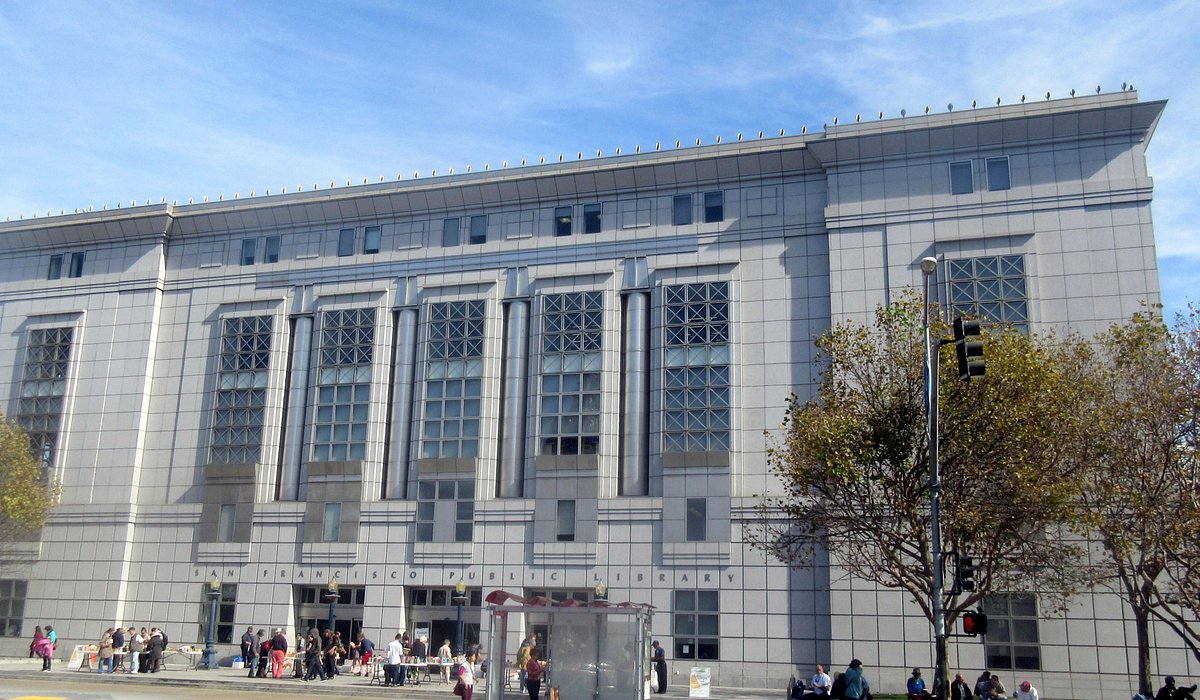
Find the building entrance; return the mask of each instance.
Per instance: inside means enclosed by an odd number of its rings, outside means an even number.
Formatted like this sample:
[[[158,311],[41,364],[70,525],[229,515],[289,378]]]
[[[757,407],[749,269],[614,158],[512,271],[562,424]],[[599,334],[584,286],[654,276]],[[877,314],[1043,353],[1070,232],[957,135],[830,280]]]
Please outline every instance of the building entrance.
[[[327,627],[331,592],[327,587],[317,586],[296,586],[294,590],[297,614],[296,627],[299,634],[306,634],[309,629],[323,630]],[[335,632],[340,633],[343,643],[347,645],[362,628],[365,593],[365,586],[338,586],[334,603]]]

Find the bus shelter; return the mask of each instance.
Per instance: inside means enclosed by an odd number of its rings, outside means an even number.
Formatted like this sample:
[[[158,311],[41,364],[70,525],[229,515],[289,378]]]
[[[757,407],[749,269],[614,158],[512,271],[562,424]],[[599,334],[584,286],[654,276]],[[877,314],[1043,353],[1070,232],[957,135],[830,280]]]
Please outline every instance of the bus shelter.
[[[541,628],[546,638],[538,643],[549,666],[542,688],[557,688],[561,698],[573,700],[645,700],[650,670],[650,629],[653,607],[647,604],[595,602],[585,605],[572,600],[557,604],[544,598],[523,598],[501,591],[493,591],[487,598],[491,633],[488,640],[488,655],[494,669],[486,686],[485,700],[505,700],[505,686],[510,685],[514,698],[518,686],[504,682],[521,643],[520,634],[510,640],[509,630]]]

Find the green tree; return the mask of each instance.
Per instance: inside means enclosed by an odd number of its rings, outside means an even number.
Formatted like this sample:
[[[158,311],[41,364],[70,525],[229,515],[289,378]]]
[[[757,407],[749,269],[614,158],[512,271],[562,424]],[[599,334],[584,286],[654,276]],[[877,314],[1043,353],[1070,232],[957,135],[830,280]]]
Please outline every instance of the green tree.
[[[57,496],[56,484],[48,482],[41,465],[31,454],[29,441],[23,430],[13,421],[0,414],[0,549],[19,541],[35,538]]]
[[[1093,432],[1082,445],[1083,463],[1094,471],[1081,495],[1083,506],[1091,514],[1087,526],[1104,550],[1097,570],[1106,574],[1106,581],[1129,605],[1133,614],[1137,646],[1139,687],[1150,687],[1150,622],[1157,621],[1172,629],[1200,661],[1200,479],[1196,449],[1200,427],[1200,317],[1194,308],[1179,317],[1172,331],[1153,312],[1135,314],[1129,322],[1114,326],[1097,338],[1092,387],[1094,393],[1089,414]]]
[[[873,326],[848,321],[834,326],[816,341],[823,369],[813,398],[791,397],[780,435],[770,436],[769,466],[782,483],[782,495],[762,498],[752,539],[754,545],[795,566],[809,566],[822,549],[851,576],[907,592],[933,622],[934,570],[931,551],[929,483],[924,398],[924,348],[921,301],[910,294],[890,306],[878,308]],[[943,598],[948,632],[960,611],[974,606],[990,592],[1037,589],[1044,599],[1061,606],[1085,582],[1086,568],[1070,565],[1084,552],[1078,538],[1070,537],[1070,510],[1081,489],[1081,469],[1069,450],[1072,436],[1083,430],[1078,411],[1083,386],[1076,380],[1087,365],[1086,344],[1071,339],[1046,343],[1010,330],[994,329],[986,338],[987,379],[968,383],[959,381],[952,346],[943,347],[938,357],[941,416],[940,442],[942,550],[975,557],[977,590]],[[933,328],[934,338],[948,336],[948,329],[938,321]]]

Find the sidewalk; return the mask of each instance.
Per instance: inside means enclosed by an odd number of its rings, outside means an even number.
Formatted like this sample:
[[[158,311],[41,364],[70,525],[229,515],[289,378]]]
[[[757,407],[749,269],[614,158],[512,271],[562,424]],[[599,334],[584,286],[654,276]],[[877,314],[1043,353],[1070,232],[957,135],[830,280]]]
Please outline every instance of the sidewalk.
[[[154,674],[97,674],[93,671],[67,670],[65,660],[55,659],[53,671],[42,673],[39,659],[0,657],[0,682],[6,678],[51,678],[62,676],[76,679],[90,675],[99,684],[112,683],[118,686],[128,684],[167,687],[209,688],[260,693],[300,693],[333,697],[376,698],[399,698],[457,700],[452,693],[453,684],[442,684],[438,678],[420,685],[383,688],[378,683],[371,685],[368,678],[343,673],[327,681],[302,682],[287,676],[279,680],[248,678],[246,670],[223,667],[213,670],[190,670],[177,663],[167,670]],[[780,689],[751,689],[712,687],[711,698],[723,700],[783,700],[786,692]],[[661,696],[655,695],[650,698],[688,698],[686,682],[668,688],[668,694]],[[528,695],[514,691],[505,693],[505,700],[526,700]],[[478,688],[475,697],[482,699],[484,689]]]

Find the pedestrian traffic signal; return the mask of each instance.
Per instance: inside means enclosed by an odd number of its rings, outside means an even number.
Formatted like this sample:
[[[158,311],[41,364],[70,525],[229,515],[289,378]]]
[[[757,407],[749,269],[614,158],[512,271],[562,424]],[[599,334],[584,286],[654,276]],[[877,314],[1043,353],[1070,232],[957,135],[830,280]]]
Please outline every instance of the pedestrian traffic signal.
[[[967,612],[963,614],[962,623],[963,632],[970,636],[987,635],[988,621],[987,615],[981,612]]]
[[[956,589],[960,592],[967,592],[976,590],[975,575],[975,569],[973,557],[969,556],[958,556],[956,563]]]
[[[980,322],[976,320],[968,320],[958,317],[953,324],[954,337],[960,375],[960,379],[969,382],[974,378],[984,376],[986,372],[985,366],[983,342],[980,336],[981,331]]]

